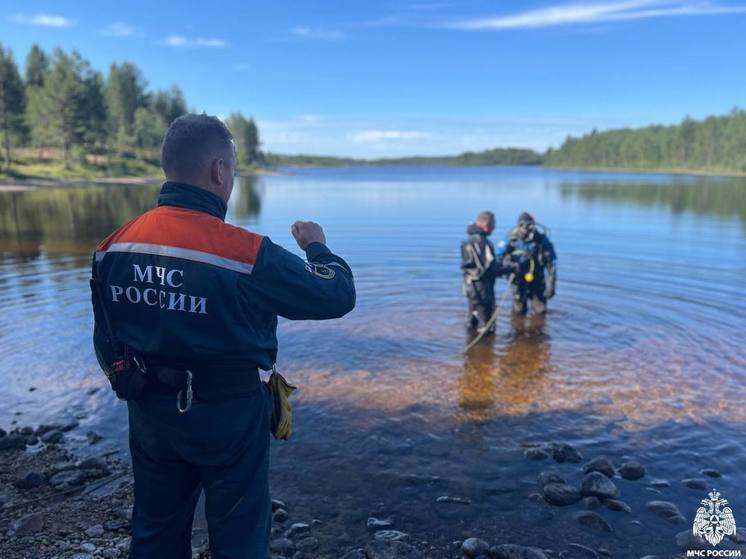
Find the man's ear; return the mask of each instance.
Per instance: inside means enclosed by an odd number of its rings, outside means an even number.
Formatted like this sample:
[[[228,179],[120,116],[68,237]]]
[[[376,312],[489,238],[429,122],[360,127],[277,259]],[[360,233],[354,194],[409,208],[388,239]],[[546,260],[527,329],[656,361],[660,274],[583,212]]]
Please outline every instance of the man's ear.
[[[224,184],[225,180],[224,173],[225,175],[225,168],[224,163],[222,158],[218,158],[213,160],[211,166],[211,178],[213,182],[220,185]]]

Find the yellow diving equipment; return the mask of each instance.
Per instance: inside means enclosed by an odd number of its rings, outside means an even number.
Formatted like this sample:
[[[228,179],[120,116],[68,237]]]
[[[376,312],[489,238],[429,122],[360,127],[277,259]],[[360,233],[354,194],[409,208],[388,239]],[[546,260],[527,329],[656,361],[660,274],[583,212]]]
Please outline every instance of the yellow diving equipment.
[[[529,260],[529,270],[524,276],[525,282],[530,283],[534,281],[534,272],[535,266],[534,259],[530,257]]]
[[[268,387],[272,396],[273,404],[273,409],[271,421],[271,432],[275,439],[280,440],[288,440],[292,432],[292,406],[289,400],[289,396],[297,388],[289,384],[273,365],[272,372],[267,382]]]

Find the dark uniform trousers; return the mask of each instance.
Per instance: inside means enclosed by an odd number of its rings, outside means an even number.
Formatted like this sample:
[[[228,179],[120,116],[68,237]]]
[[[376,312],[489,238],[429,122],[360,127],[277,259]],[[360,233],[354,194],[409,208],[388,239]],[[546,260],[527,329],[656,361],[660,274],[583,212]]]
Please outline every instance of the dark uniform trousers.
[[[467,289],[468,312],[467,321],[467,327],[471,328],[484,327],[491,317],[494,311],[495,302],[494,291],[494,280],[492,281],[473,281]]]
[[[513,296],[513,312],[525,315],[528,311],[528,303],[530,302],[534,312],[539,314],[546,313],[547,301],[545,294],[546,286],[544,279],[544,270],[539,270],[533,282],[529,283],[516,278],[512,286]]]
[[[129,401],[130,444],[135,481],[135,507],[133,511],[130,557],[134,559],[191,559],[191,526],[201,488],[205,493],[205,509],[213,559],[263,559],[269,556],[268,544],[271,526],[271,504],[268,487],[269,443],[272,402],[266,385],[262,385],[250,396],[217,402],[201,402],[195,397],[191,410],[183,415],[177,411],[174,397],[149,393],[135,401]]]

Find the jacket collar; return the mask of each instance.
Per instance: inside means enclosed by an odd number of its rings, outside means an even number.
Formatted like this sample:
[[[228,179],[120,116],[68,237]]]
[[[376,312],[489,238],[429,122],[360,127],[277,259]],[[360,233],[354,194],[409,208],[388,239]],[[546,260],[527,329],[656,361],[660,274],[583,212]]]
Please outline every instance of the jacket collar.
[[[227,210],[227,204],[218,196],[202,188],[187,184],[173,181],[167,181],[163,184],[158,201],[158,206],[170,206],[194,210],[207,213],[224,221]]]
[[[486,233],[485,232],[480,226],[475,223],[471,223],[467,228],[467,234],[470,235],[482,235],[480,236],[486,237]]]

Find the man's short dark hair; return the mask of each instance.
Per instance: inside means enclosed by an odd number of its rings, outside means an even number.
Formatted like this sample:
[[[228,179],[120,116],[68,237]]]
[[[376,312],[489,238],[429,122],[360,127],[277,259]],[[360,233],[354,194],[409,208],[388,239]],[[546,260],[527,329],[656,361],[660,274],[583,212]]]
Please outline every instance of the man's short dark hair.
[[[228,158],[234,157],[234,147],[233,138],[227,127],[216,117],[203,114],[185,114],[174,120],[169,127],[164,137],[161,149],[161,166],[167,175],[188,176],[198,174],[217,157]]]

